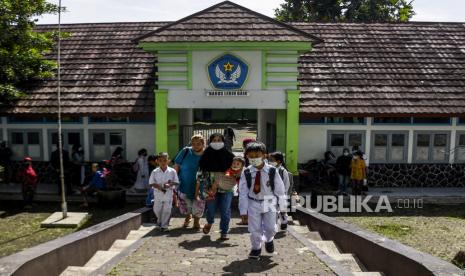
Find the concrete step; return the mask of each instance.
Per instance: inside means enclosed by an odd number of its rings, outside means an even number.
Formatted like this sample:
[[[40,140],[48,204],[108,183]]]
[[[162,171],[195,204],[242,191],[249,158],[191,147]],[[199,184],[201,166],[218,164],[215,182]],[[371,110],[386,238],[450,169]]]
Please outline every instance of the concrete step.
[[[120,252],[124,249],[128,247],[137,241],[135,240],[125,240],[117,239],[119,240],[115,240],[111,247],[107,250],[110,251],[116,251]]]
[[[363,266],[358,262],[353,254],[338,254],[340,255],[335,254],[335,255],[330,256],[337,261],[347,269],[352,272],[362,272],[363,270]]]
[[[331,257],[335,255],[339,255],[341,254],[339,250],[333,241],[310,241],[322,251]]]
[[[95,269],[96,268],[90,267],[85,267],[73,266],[69,266],[59,275],[62,276],[86,276],[92,273]]]
[[[353,272],[351,273],[355,276],[384,276],[384,274],[380,272]]]
[[[126,238],[126,240],[136,240],[140,239],[146,235],[151,230],[131,230]]]
[[[298,233],[303,234],[309,233],[310,232],[307,226],[293,225],[288,226]]]
[[[95,269],[100,267],[107,262],[117,255],[117,254],[121,252],[117,251],[104,251],[98,250],[93,256],[85,265],[85,267],[90,267],[95,268]]]
[[[310,231],[304,234],[304,236],[308,239],[312,241],[321,241],[323,240],[319,232],[315,231]]]

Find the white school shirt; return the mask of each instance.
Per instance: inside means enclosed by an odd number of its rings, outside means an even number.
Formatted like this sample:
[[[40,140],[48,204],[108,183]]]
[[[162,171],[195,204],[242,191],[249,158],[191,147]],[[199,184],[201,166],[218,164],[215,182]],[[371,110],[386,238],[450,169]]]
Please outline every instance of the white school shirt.
[[[171,181],[171,183],[177,185],[179,181],[177,173],[173,168],[169,167],[164,171],[159,167],[152,171],[149,181],[149,185],[156,184],[162,184],[162,185]],[[152,188],[154,192],[154,200],[159,201],[172,201],[174,186],[170,187],[172,188],[167,189],[165,193],[155,188]]]
[[[249,190],[247,183],[244,172],[241,174],[241,178],[239,184],[239,197],[240,205],[239,203],[240,214],[247,214],[248,204],[249,200],[253,200],[254,199],[259,200],[270,199],[270,196],[276,196],[280,201],[279,208],[285,208],[282,202],[285,201],[285,189],[284,184],[276,168],[276,172],[274,182],[274,194],[269,183],[269,171],[272,166],[266,163],[261,170],[261,176],[260,191],[257,195],[253,191],[255,181],[255,177],[258,169],[251,165],[248,168],[251,174],[251,186]],[[263,207],[264,202],[262,200],[260,203]],[[264,210],[266,208],[261,208]]]

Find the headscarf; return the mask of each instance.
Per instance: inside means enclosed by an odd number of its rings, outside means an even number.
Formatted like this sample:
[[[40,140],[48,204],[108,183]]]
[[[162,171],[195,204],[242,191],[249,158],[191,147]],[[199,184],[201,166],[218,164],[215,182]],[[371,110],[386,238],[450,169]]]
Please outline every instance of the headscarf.
[[[199,162],[199,167],[202,171],[217,172],[224,172],[231,167],[234,156],[234,154],[230,152],[224,147],[220,150],[216,150],[209,146],[205,150]]]

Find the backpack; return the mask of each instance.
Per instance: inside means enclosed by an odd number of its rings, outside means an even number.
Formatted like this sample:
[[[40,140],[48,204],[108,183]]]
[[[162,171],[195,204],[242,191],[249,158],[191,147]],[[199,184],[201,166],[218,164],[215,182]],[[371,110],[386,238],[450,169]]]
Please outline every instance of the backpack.
[[[288,171],[287,174],[288,174],[289,184],[289,191],[285,191],[288,195],[292,193],[294,188],[293,186],[294,182],[293,179],[293,175],[292,173]],[[282,167],[281,166],[278,170],[279,175],[280,175],[282,180],[284,181],[284,175],[285,169]]]
[[[184,151],[183,156],[179,164],[182,164],[184,160],[187,156],[189,153],[190,148],[188,147],[186,147],[182,150]]]
[[[274,193],[275,184],[274,181],[276,172],[276,168],[271,166],[268,174],[270,187],[273,193]],[[252,185],[252,176],[249,168],[247,168],[244,171],[244,173],[246,180],[249,191]]]

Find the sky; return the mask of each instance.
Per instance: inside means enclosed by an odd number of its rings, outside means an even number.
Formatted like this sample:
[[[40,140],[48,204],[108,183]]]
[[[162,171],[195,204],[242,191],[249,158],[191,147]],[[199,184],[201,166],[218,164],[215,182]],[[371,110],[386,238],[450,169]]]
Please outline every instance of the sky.
[[[174,21],[218,3],[222,0],[62,0],[62,5],[67,8],[67,12],[62,14],[62,23],[82,23],[105,22],[124,22],[147,21]],[[465,22],[465,0],[414,0],[413,4],[416,14],[411,21],[436,21]],[[273,17],[274,11],[285,0],[233,0],[233,2],[246,7],[257,12]],[[56,24],[58,20],[58,15],[46,15],[39,18],[38,24]],[[50,0],[47,2],[58,3],[58,0]]]

